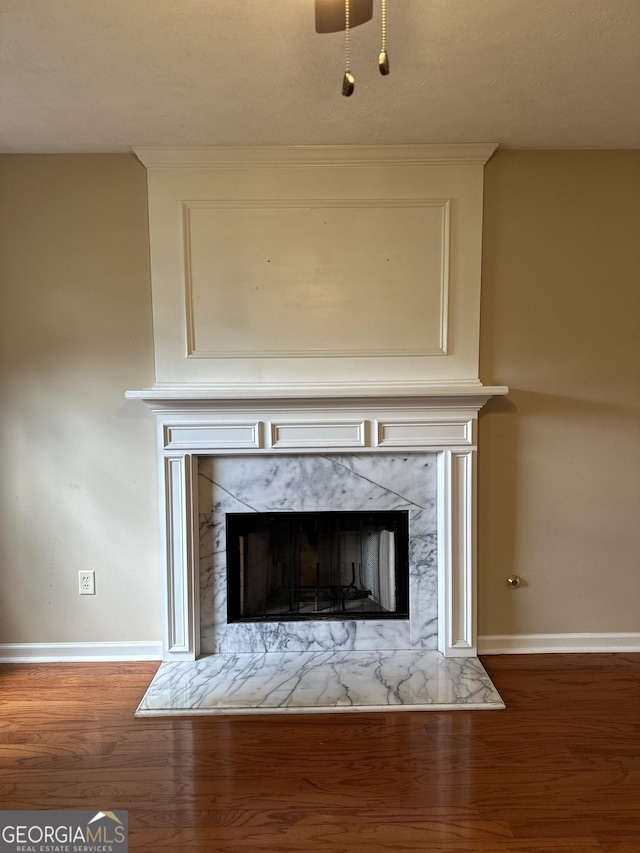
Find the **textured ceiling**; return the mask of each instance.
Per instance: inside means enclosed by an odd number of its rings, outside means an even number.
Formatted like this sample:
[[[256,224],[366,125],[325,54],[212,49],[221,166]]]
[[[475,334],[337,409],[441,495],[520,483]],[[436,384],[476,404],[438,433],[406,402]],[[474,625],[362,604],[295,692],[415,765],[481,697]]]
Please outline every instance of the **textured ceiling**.
[[[640,0],[389,0],[389,52],[393,71],[385,79],[378,74],[379,2],[372,22],[352,31],[352,65],[357,87],[352,98],[342,98],[343,34],[316,34],[313,0],[0,0],[0,151],[126,151],[132,146],[367,144],[497,142],[508,148],[640,148]]]

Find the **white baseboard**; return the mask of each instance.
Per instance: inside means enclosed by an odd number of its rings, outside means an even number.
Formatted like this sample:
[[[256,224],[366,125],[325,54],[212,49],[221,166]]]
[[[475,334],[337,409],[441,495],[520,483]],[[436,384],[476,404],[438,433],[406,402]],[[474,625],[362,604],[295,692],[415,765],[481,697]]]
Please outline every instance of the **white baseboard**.
[[[478,637],[478,655],[500,654],[576,653],[585,653],[640,652],[640,633],[579,633],[512,635],[487,635]]]
[[[105,642],[83,643],[50,643],[0,644],[0,663],[57,662],[96,662],[162,660],[162,642],[157,642],[121,642],[109,643]]]
[[[513,635],[487,635],[478,637],[478,655],[507,654],[571,653],[591,653],[640,652],[640,633],[580,633]],[[162,660],[162,642],[146,642],[48,643],[0,644],[0,663],[57,662],[102,662]]]

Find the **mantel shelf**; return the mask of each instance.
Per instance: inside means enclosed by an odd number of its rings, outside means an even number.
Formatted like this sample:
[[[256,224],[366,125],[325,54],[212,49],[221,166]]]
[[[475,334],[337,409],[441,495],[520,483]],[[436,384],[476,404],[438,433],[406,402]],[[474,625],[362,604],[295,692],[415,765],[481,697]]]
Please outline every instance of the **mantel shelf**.
[[[194,405],[211,404],[230,404],[273,403],[287,404],[314,403],[332,404],[338,407],[362,403],[384,405],[420,404],[429,407],[462,405],[480,408],[492,397],[506,395],[509,390],[507,386],[484,386],[480,384],[418,385],[414,383],[399,383],[388,385],[360,383],[337,387],[334,383],[325,385],[279,385],[263,383],[259,385],[218,384],[209,386],[199,385],[156,385],[151,388],[127,391],[125,397],[130,400],[141,400],[155,410],[168,406],[174,409],[182,403],[187,409]]]

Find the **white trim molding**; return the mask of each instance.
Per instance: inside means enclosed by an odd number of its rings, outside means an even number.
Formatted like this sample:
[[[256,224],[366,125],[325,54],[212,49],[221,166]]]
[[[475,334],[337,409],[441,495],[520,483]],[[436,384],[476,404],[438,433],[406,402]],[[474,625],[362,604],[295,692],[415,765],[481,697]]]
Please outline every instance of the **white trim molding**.
[[[185,658],[191,660],[199,655],[199,592],[197,562],[197,456],[186,453],[165,458],[161,473],[164,484],[164,504],[165,508],[163,540],[166,552],[165,608],[164,656],[173,660]]]
[[[486,635],[478,637],[478,653],[482,655],[560,653],[599,653],[640,652],[640,632],[631,632],[627,633],[572,633],[550,634],[494,635]]]
[[[414,165],[485,165],[498,147],[498,143],[464,143],[460,144],[430,144],[381,146],[377,145],[280,146],[163,147],[134,147],[133,152],[147,169],[208,168],[283,166],[301,165],[308,166],[370,166],[400,163]]]
[[[158,641],[135,641],[135,642],[45,643],[18,643],[0,644],[0,663],[8,663],[101,662],[162,660],[162,643]]]
[[[476,511],[475,507],[476,489],[476,454],[472,451],[463,452],[444,450],[438,457],[438,576],[439,604],[438,608],[439,650],[449,656],[476,654],[476,605],[475,601],[476,579]]]
[[[187,359],[273,359],[417,357],[447,355],[450,285],[451,198],[263,198],[182,200],[183,242]],[[238,289],[249,274],[244,265],[256,239],[246,243],[246,229],[269,235],[269,254],[284,257],[291,251],[291,240],[302,257],[326,254],[318,245],[320,224],[343,234],[348,222],[352,231],[349,241],[340,247],[334,240],[331,245],[333,267],[345,268],[350,264],[366,265],[374,244],[378,246],[388,233],[404,234],[404,244],[397,235],[393,243],[396,256],[395,282],[389,296],[389,272],[379,266],[367,276],[367,297],[364,301],[355,282],[341,293],[339,315],[331,317],[329,306],[323,306],[322,323],[308,322],[303,337],[289,334],[300,324],[290,322],[278,329],[264,317],[270,300],[276,299],[282,312],[291,300],[302,300],[305,287],[300,280],[301,271],[294,265],[280,265],[276,278],[258,279],[260,286],[251,284],[250,303],[258,299],[258,292],[266,289],[271,295],[260,311],[247,311],[243,296],[238,303]],[[380,333],[380,320],[373,307],[387,298],[387,311],[397,312],[403,304],[406,311],[402,336],[387,342]],[[330,330],[337,327],[343,315],[350,317],[355,313],[358,323],[349,322],[348,335],[335,338]],[[234,322],[230,330],[226,313],[236,318],[239,305],[243,306],[243,334],[239,336]],[[424,251],[419,255],[415,253],[416,240],[407,230],[408,219],[417,225]],[[235,268],[238,258],[243,257],[243,273],[221,272],[225,262]],[[230,262],[220,256],[220,245],[209,255],[215,235],[229,253]],[[298,308],[302,315],[311,310],[313,303],[300,302]],[[230,274],[236,285],[221,286]],[[242,241],[234,252],[232,244],[235,239]],[[313,274],[314,290],[318,288],[317,273]],[[299,229],[292,238],[292,227]]]
[[[258,384],[234,383],[173,383],[157,382],[150,388],[125,391],[125,399],[142,400],[156,414],[175,412],[177,415],[187,409],[205,409],[209,403],[216,408],[224,404],[235,405],[244,414],[260,401],[264,410],[272,400],[276,404],[322,405],[323,409],[331,409],[332,403],[341,408],[347,403],[377,406],[396,417],[398,412],[407,406],[414,407],[422,401],[429,410],[446,409],[452,410],[452,416],[457,423],[460,409],[472,409],[477,411],[494,396],[506,395],[510,389],[506,386],[486,386],[475,380],[441,383],[433,381],[416,383],[412,381],[395,382],[299,383],[275,383],[262,382]],[[405,417],[415,416],[413,411]],[[429,422],[435,422],[431,416]]]

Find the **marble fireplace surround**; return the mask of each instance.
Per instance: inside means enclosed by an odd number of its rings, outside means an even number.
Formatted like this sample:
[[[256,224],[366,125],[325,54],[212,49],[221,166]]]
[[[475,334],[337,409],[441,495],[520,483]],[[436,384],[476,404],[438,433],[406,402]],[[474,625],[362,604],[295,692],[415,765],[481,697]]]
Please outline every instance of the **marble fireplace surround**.
[[[164,662],[137,713],[234,713],[379,708],[503,707],[476,656],[476,432],[478,411],[490,397],[507,389],[477,386],[440,388],[437,393],[399,396],[225,399],[196,392],[154,390],[130,392],[127,396],[144,400],[157,416],[164,557]],[[219,533],[223,512],[284,508],[301,510],[347,508],[351,495],[357,503],[349,508],[408,508],[410,513],[410,619],[404,620],[226,625],[224,542]],[[299,666],[309,672],[319,666],[331,671],[309,679],[323,685],[319,695],[301,701],[277,698],[283,680],[300,680]],[[411,689],[409,699],[385,683],[385,699],[372,699],[371,686],[389,664],[403,673],[394,675],[402,685],[416,680],[416,666],[429,691]],[[252,678],[265,687],[229,705],[226,699]],[[433,684],[446,684],[446,699],[433,695]],[[202,699],[215,681],[222,695]],[[340,685],[339,697],[330,696],[329,681]]]
[[[199,466],[200,532],[200,653],[313,652],[347,650],[436,649],[437,643],[436,486],[436,454],[329,454],[201,457]],[[409,619],[350,619],[243,622],[227,623],[226,512],[311,512],[403,510],[409,513]]]

